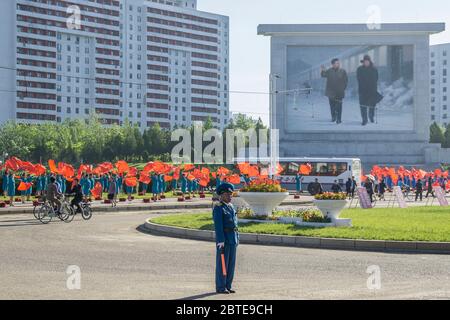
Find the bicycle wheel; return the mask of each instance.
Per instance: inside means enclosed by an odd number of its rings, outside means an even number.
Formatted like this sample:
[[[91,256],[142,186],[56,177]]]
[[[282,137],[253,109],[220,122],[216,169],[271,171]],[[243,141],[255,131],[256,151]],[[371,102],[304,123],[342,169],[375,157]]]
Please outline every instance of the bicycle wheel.
[[[86,221],[91,219],[92,217],[92,210],[90,206],[91,205],[84,205],[86,206],[82,207],[82,218]]]
[[[67,222],[67,220],[72,214],[72,210],[68,204],[67,203],[63,203],[61,206],[60,210],[60,214],[58,216],[62,221]]]
[[[53,212],[52,208],[46,205],[42,205],[38,212],[39,221],[40,220],[42,224],[47,224],[51,222],[53,218]]]
[[[39,220],[39,211],[38,206],[34,206],[33,210],[33,214],[35,218],[35,219]]]

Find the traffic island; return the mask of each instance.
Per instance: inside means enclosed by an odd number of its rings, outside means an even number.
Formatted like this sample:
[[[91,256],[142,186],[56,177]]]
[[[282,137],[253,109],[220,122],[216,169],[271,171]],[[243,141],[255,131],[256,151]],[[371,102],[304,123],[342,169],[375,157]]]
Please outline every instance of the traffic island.
[[[375,209],[371,210],[351,209],[346,210],[342,213],[343,217],[352,219],[354,227],[328,228],[320,228],[302,227],[291,224],[248,223],[240,225],[240,242],[246,244],[286,246],[293,247],[348,250],[415,253],[450,254],[450,226],[444,222],[450,218],[450,214],[446,208],[434,207],[417,207],[406,210],[396,209]],[[143,226],[144,231],[172,237],[178,237],[196,240],[204,240],[213,241],[215,237],[210,213],[199,214],[168,215],[147,220]]]

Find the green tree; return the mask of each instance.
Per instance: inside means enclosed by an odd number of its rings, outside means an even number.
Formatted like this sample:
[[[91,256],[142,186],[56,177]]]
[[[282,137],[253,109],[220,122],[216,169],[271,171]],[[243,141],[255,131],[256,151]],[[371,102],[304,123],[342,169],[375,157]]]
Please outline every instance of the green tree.
[[[450,148],[450,124],[448,125],[447,125],[444,135],[444,137],[442,145],[443,148]]]
[[[442,127],[440,126],[435,122],[431,125],[430,130],[430,143],[436,143],[443,144],[445,140],[444,135],[444,133]]]

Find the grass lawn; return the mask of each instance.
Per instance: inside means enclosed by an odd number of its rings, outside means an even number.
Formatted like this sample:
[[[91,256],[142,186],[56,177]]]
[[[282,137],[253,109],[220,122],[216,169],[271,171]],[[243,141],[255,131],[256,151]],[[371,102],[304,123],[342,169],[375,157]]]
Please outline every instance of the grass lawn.
[[[341,216],[343,218],[352,218],[354,227],[348,228],[315,228],[299,227],[294,225],[272,224],[241,224],[239,228],[241,233],[252,233],[297,236],[352,239],[379,240],[414,241],[450,242],[450,209],[439,207],[417,207],[406,209],[392,209],[380,208],[368,210],[352,209],[345,210]],[[155,223],[188,228],[206,230],[213,230],[213,224],[210,212],[203,214],[181,215],[162,216],[151,220]]]

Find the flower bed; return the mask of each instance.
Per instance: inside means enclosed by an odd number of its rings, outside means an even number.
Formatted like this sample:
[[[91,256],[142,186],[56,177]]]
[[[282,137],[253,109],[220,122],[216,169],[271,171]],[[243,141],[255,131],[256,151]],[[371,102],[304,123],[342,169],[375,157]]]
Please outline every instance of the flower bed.
[[[345,193],[337,193],[325,192],[327,193],[319,194],[315,195],[315,200],[346,200],[347,198],[347,197]]]
[[[331,219],[324,217],[320,210],[308,208],[296,210],[278,211],[274,211],[271,216],[255,216],[250,208],[246,208],[238,211],[238,219],[246,221],[267,221],[284,223],[291,224],[302,222],[307,223],[331,223]]]
[[[273,210],[287,198],[289,194],[286,189],[281,188],[279,181],[273,180],[266,178],[261,178],[250,182],[249,185],[241,189],[239,194],[242,198],[249,206],[252,209],[256,216],[270,216]]]
[[[282,188],[279,182],[279,181],[266,178],[260,178],[262,179],[257,179],[250,182],[248,186],[243,187],[240,191],[244,193],[246,192],[257,193],[255,192],[268,193],[283,193],[287,192],[287,190]]]

